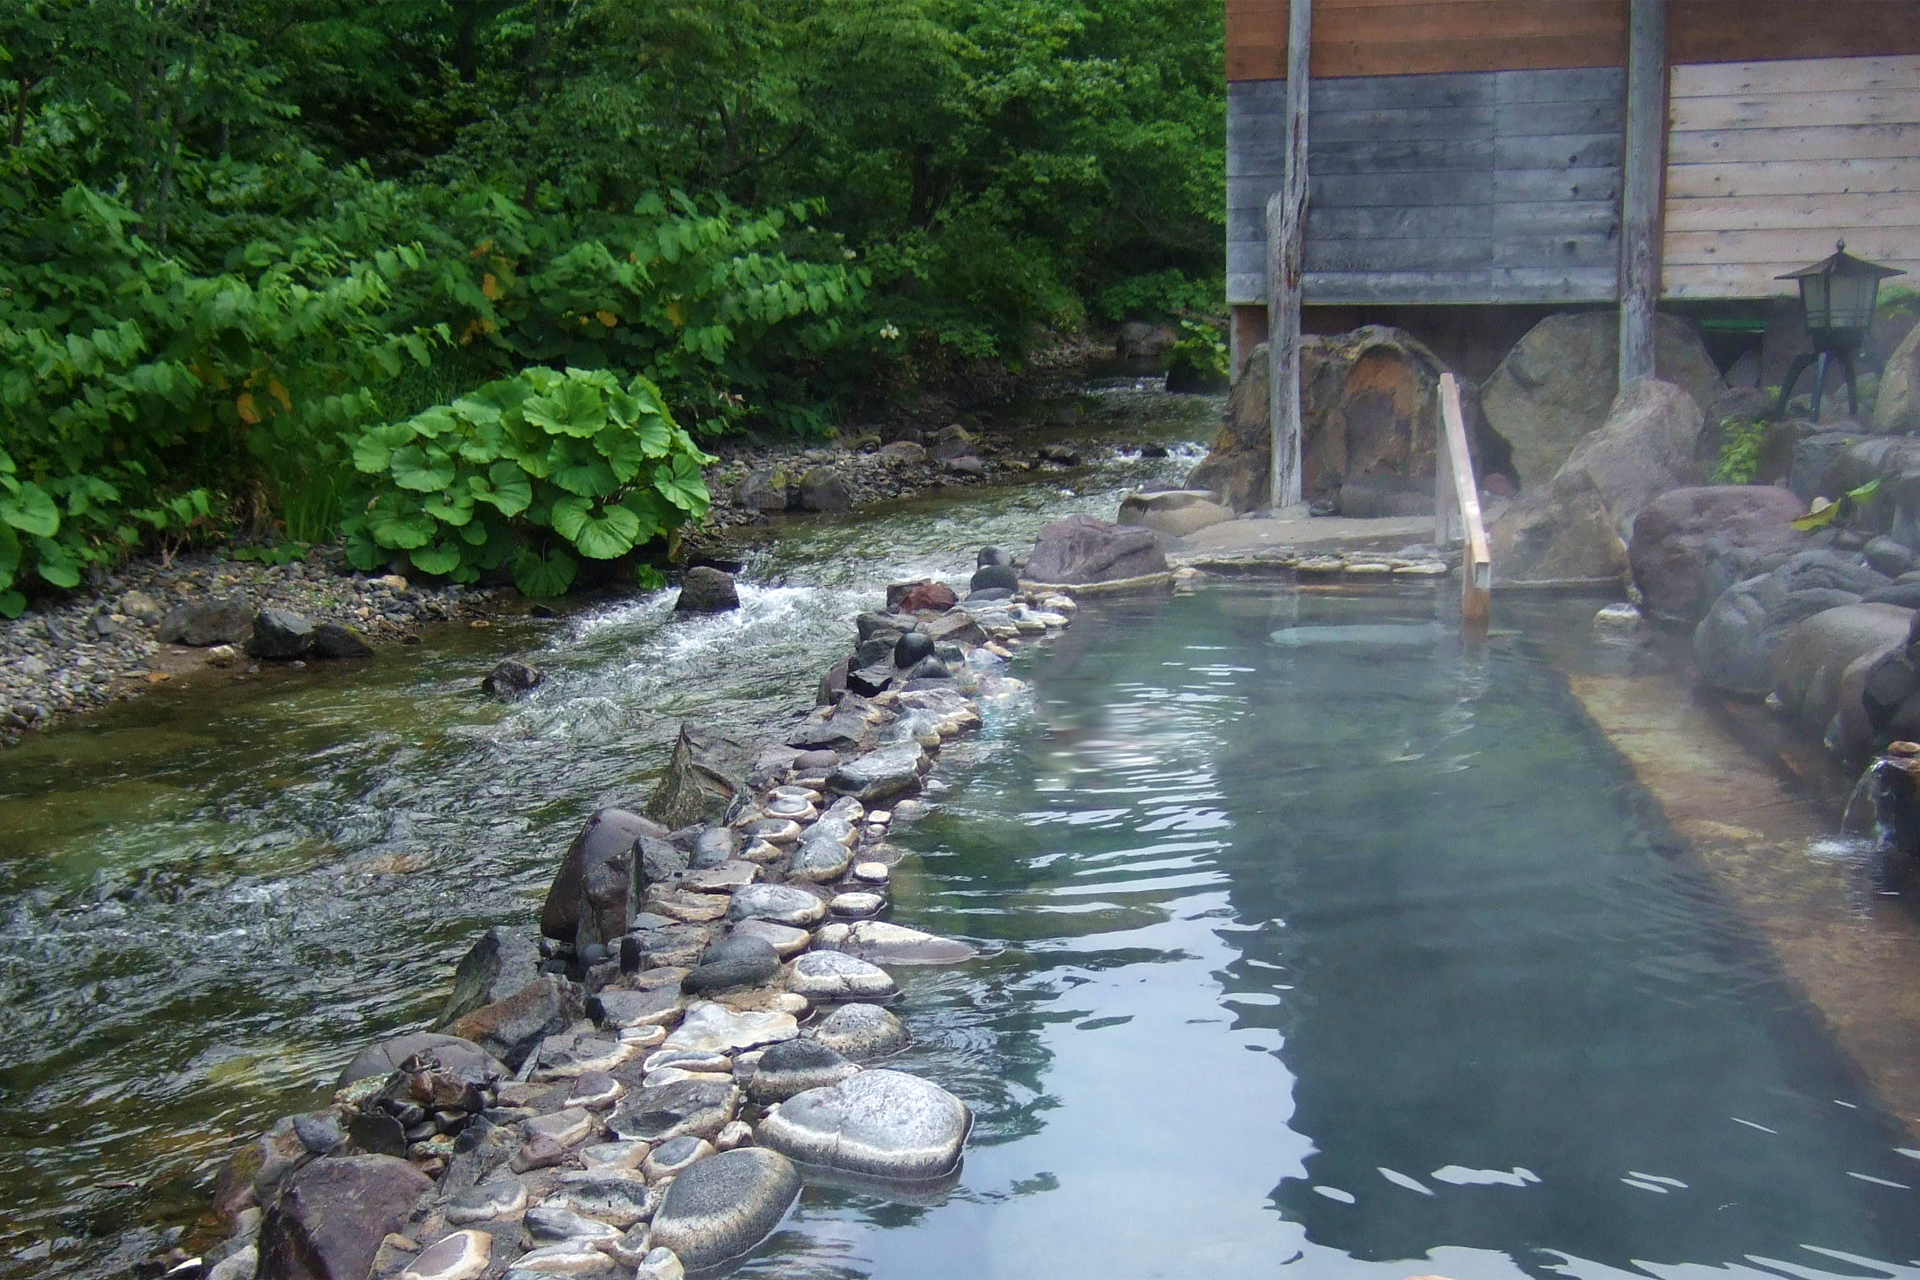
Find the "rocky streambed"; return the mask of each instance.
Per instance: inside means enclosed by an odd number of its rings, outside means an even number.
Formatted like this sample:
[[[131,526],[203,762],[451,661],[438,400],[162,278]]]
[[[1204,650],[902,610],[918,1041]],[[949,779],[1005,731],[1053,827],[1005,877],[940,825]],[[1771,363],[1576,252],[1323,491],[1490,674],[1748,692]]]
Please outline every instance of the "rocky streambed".
[[[972,1115],[941,1083],[885,1066],[910,1040],[911,1010],[893,1012],[895,966],[964,964],[976,948],[885,921],[889,881],[903,853],[888,836],[925,810],[915,797],[942,744],[980,726],[982,706],[1017,698],[1023,685],[1004,671],[1010,648],[1068,626],[1072,599],[1023,591],[1005,554],[986,550],[965,599],[935,580],[890,587],[887,610],[859,617],[856,650],[823,678],[818,709],[782,740],[761,743],[686,724],[645,806],[596,811],[562,857],[535,928],[491,927],[461,961],[435,1031],[403,1035],[362,1048],[341,1073],[331,1105],[285,1118],[228,1164],[215,1194],[231,1237],[200,1257],[176,1257],[164,1274],[225,1280],[363,1276],[417,1280],[617,1274],[660,1280],[719,1267],[751,1250],[781,1222],[809,1175],[925,1194],[957,1175]],[[1076,554],[1043,542],[1036,559]]]

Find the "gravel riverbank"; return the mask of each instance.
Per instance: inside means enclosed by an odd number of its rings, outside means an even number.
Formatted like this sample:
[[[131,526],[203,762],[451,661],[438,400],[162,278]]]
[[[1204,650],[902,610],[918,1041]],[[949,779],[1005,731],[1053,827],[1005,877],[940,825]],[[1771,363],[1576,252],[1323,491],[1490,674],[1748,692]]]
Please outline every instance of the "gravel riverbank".
[[[40,599],[19,619],[0,621],[0,745],[169,681],[215,668],[244,679],[253,660],[210,645],[181,644],[166,621],[178,609],[229,600],[243,613],[282,608],[317,624],[334,623],[359,631],[370,645],[417,642],[422,624],[470,619],[525,607],[514,589],[440,585],[407,576],[355,573],[336,546],[282,566],[234,559],[231,548],[140,558],[99,574],[66,597]],[[1038,418],[969,425],[895,426],[884,444],[878,431],[865,431],[831,446],[726,447],[706,476],[714,501],[709,517],[686,540],[693,557],[721,553],[728,532],[790,513],[833,513],[949,488],[1014,482],[1035,471],[1062,473],[1115,451],[1146,447],[1099,438],[1108,425],[1086,416],[1084,405],[1067,396]],[[1051,392],[1070,393],[1074,386],[1062,380]]]

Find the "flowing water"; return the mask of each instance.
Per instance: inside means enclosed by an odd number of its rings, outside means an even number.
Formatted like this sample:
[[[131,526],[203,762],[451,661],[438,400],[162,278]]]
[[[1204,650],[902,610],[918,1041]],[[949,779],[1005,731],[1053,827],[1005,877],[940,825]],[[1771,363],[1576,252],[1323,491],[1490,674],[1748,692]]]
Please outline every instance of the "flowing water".
[[[899,970],[918,1042],[903,1060],[962,1095],[979,1117],[959,1187],[916,1204],[817,1187],[744,1275],[774,1277],[1380,1276],[1919,1276],[1918,1144],[1871,1096],[1766,951],[1723,903],[1568,694],[1550,640],[1583,635],[1591,603],[1501,606],[1515,632],[1463,653],[1443,585],[1359,596],[1242,586],[1086,604],[1080,624],[1021,664],[1035,695],[947,754],[943,808],[901,838],[921,853],[898,869],[894,919],[986,943],[989,956],[952,971]],[[0,991],[11,1047],[0,1069],[0,1275],[47,1275],[36,1243],[55,1239],[54,1260],[106,1257],[114,1234],[143,1218],[189,1217],[204,1204],[206,1175],[236,1140],[313,1099],[355,1046],[433,1017],[452,964],[485,923],[530,921],[564,842],[589,809],[642,796],[683,716],[754,732],[786,725],[887,580],[964,570],[981,542],[1017,545],[1067,510],[1110,512],[1121,488],[1182,472],[1192,457],[1105,464],[1057,481],[786,529],[750,554],[740,614],[675,623],[660,596],[547,622],[451,631],[357,673],[310,671],[154,696],[0,756]],[[1202,438],[1212,407],[1110,386],[1100,397],[1123,433]],[[477,673],[518,649],[552,677],[529,702],[502,708],[473,696]]]

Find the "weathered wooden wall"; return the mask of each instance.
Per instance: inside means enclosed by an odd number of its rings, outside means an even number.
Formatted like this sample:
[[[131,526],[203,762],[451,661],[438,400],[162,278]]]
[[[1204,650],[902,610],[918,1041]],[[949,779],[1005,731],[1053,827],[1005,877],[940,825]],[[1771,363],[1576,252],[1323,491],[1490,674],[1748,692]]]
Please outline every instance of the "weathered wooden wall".
[[[1685,298],[1751,297],[1793,291],[1792,284],[1773,277],[1831,254],[1836,239],[1845,238],[1849,252],[1907,270],[1920,283],[1920,55],[1677,65],[1671,70],[1663,277],[1667,296]]]
[[[1624,72],[1617,67],[1337,78],[1313,82],[1305,300],[1310,303],[1460,303],[1603,300],[1615,296]],[[1233,304],[1264,300],[1263,211],[1282,174],[1285,83],[1271,80],[1230,85],[1228,156],[1228,294]]]
[[[1313,76],[1336,77],[1624,65],[1627,0],[1314,0]],[[1920,0],[1669,0],[1668,55],[1676,63],[1717,62],[1920,53]],[[1275,79],[1284,76],[1288,0],[1227,0],[1227,75],[1229,80]]]

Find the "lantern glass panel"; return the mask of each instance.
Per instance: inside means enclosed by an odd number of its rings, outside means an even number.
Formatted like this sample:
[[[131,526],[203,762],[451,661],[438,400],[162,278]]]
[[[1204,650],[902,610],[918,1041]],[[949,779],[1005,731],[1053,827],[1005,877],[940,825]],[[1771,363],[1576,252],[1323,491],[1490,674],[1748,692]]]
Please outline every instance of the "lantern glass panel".
[[[1863,273],[1848,273],[1831,276],[1828,328],[1864,331],[1871,325],[1878,282],[1877,277]]]
[[[1803,277],[1799,280],[1807,329],[1811,331],[1823,331],[1831,328],[1829,294],[1830,275],[1821,274]]]

